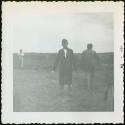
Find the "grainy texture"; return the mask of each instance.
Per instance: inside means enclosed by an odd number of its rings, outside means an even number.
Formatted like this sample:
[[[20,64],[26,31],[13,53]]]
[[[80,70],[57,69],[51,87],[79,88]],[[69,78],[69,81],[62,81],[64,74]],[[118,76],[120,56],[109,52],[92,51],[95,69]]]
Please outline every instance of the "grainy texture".
[[[25,54],[24,61],[24,68],[20,69],[18,58],[16,54],[14,54],[13,58],[14,64],[13,85],[13,108],[15,112],[86,112],[84,111],[90,112],[101,111],[99,112],[106,111],[113,111],[114,109],[114,94],[113,89],[114,91],[113,69],[113,53],[105,53],[99,54],[100,59],[101,61],[101,65],[97,67],[94,81],[93,86],[94,86],[93,95],[87,88],[87,84],[84,80],[84,73],[78,67],[78,71],[73,73],[73,91],[72,96],[68,96],[66,92],[64,96],[59,96],[58,71],[54,73],[51,72],[55,57],[55,54],[41,54],[31,53],[29,54]],[[75,54],[77,62],[79,62],[79,60],[80,54]]]

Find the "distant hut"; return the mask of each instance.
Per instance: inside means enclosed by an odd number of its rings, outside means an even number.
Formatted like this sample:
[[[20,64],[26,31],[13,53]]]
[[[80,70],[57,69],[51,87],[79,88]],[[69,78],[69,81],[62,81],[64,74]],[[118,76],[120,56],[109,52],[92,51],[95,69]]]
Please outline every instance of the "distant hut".
[[[25,67],[24,66],[24,54],[22,49],[20,49],[19,52],[18,57],[19,55],[19,63],[21,68]]]

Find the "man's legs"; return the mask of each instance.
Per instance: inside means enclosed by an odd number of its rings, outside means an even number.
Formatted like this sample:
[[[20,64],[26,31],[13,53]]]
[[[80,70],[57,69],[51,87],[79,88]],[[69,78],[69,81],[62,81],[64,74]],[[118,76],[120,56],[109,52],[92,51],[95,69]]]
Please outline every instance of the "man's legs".
[[[93,69],[90,74],[90,81],[91,89],[92,91],[94,86],[93,83],[94,85],[94,80],[95,72]]]
[[[87,73],[88,72],[84,71],[84,82],[87,82]]]
[[[94,74],[93,72],[86,72],[85,75],[85,77],[87,80],[88,89],[91,90],[93,89],[93,86]]]
[[[68,94],[71,95],[72,93],[72,84],[69,84],[68,87]]]
[[[94,95],[94,89],[93,91],[94,84],[93,86],[94,80],[94,72],[90,72],[89,75],[89,89],[92,95],[93,93]]]
[[[87,88],[90,89],[90,76],[88,71],[87,70],[84,74],[85,78],[85,82],[87,83]]]

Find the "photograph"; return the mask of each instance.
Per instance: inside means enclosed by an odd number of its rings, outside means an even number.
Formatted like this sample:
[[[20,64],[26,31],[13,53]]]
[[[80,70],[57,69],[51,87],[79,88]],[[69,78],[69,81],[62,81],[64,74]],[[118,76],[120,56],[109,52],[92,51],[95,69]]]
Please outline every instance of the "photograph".
[[[120,109],[117,108],[117,97],[120,96],[121,104],[122,105],[123,88],[122,83],[118,89],[117,87],[118,82],[124,82],[119,80],[122,69],[118,70],[117,66],[121,64],[120,59],[122,58],[118,47],[122,46],[123,39],[122,39],[122,25],[120,21],[123,21],[122,15],[123,3],[114,1],[110,9],[111,2],[102,4],[97,2],[25,2],[2,2],[2,43],[3,55],[2,57],[3,61],[3,82],[8,84],[3,84],[3,101],[8,97],[11,101],[8,109],[10,108],[12,113],[30,113],[28,114],[37,113],[60,113],[103,113],[111,115],[116,112],[117,109],[121,111],[123,107]],[[89,119],[96,119],[93,114],[90,118],[89,114],[85,116]],[[120,121],[123,112],[120,113],[118,121]],[[4,93],[8,89],[4,89],[5,85],[10,90],[6,93]],[[117,43],[119,38],[122,43]],[[116,8],[120,9],[116,14]],[[7,110],[3,116],[6,117]],[[121,88],[121,92],[119,95],[118,93]],[[119,26],[121,30],[117,30]],[[7,71],[8,75],[4,75]],[[6,109],[4,105],[2,109]],[[98,7],[95,5],[101,5]],[[8,93],[8,96],[4,95]],[[118,77],[118,72],[120,72]],[[14,119],[15,115],[12,119]],[[7,121],[11,121],[11,119]]]
[[[21,15],[16,10],[15,14],[16,13],[13,24],[13,67],[13,111],[18,112],[56,112],[61,111],[59,112],[67,111],[65,112],[96,111],[114,111],[114,77],[113,79],[114,62],[113,58],[114,53],[113,46],[114,48],[113,35],[113,13],[86,13],[58,14],[42,14],[39,9],[38,16],[36,12],[32,13],[28,12]]]

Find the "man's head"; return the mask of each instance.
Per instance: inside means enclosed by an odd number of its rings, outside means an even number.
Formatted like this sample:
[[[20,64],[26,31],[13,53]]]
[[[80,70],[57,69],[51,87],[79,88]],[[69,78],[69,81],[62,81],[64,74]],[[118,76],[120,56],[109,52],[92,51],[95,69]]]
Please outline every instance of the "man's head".
[[[68,41],[66,39],[62,39],[62,45],[64,49],[67,49],[68,45]]]
[[[87,45],[87,49],[92,49],[93,47],[93,43],[92,45],[91,43]]]

